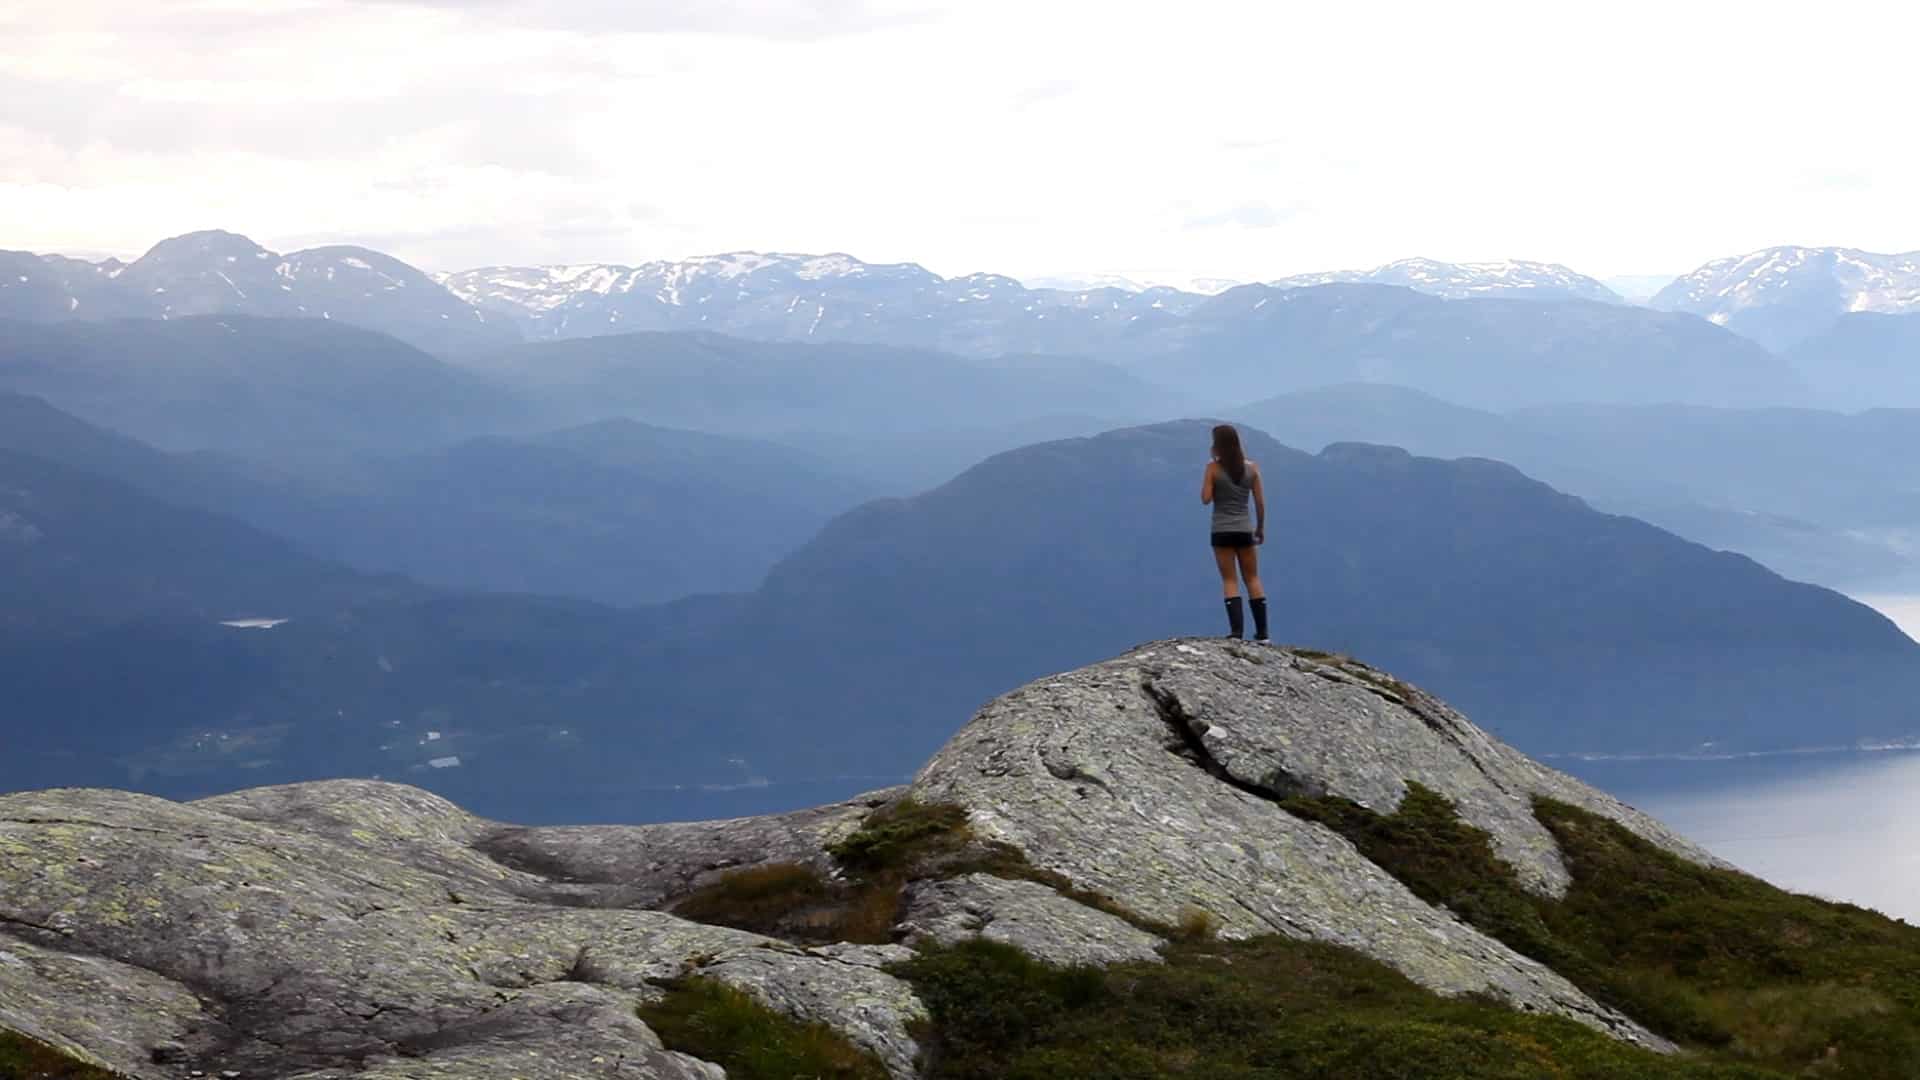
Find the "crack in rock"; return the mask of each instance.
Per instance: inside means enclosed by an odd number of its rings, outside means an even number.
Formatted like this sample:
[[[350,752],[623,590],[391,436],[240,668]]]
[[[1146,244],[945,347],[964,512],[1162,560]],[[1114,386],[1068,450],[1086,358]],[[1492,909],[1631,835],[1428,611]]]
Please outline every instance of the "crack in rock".
[[[1179,754],[1221,782],[1263,801],[1275,803],[1294,796],[1318,797],[1325,794],[1325,788],[1276,768],[1270,771],[1264,783],[1251,782],[1235,775],[1216,759],[1205,744],[1203,723],[1191,714],[1175,693],[1161,689],[1149,675],[1142,678],[1142,689],[1152,701],[1161,718],[1177,737],[1185,752]]]

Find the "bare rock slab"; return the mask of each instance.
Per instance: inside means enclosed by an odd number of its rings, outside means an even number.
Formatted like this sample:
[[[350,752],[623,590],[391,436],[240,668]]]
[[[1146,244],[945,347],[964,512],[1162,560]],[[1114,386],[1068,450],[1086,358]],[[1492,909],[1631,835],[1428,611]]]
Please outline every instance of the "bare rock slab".
[[[974,874],[954,879],[916,883],[910,888],[906,913],[901,925],[909,943],[932,941],[949,945],[980,938],[1013,946],[1039,959],[1060,966],[1106,965],[1137,961],[1158,961],[1162,939],[1108,913],[1077,903],[1038,883]]]

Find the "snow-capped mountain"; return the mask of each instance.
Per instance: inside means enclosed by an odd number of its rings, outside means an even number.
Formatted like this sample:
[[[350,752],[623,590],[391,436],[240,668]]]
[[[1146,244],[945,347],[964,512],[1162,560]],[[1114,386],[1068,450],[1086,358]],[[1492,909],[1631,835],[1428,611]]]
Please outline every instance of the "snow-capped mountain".
[[[1830,327],[1841,315],[1857,312],[1896,314],[1920,311],[1920,253],[1876,254],[1847,248],[1782,246],[1711,262],[1671,283],[1651,300],[1652,307],[1693,313],[1775,349],[1786,349]]]
[[[165,239],[133,263],[91,263],[55,255],[0,251],[0,317],[39,321],[157,318],[225,314],[332,319],[383,332],[433,352],[450,352],[511,343],[519,338],[510,320],[488,314],[458,298],[416,268],[379,252],[355,246],[327,246],[280,255],[234,233],[212,230]]]
[[[1105,287],[1071,290],[1029,288],[1013,278],[985,272],[947,279],[913,263],[870,264],[848,255],[737,252],[632,266],[598,264],[539,267],[486,267],[437,277],[454,294],[488,311],[511,316],[530,339],[559,339],[638,331],[706,330],[757,339],[850,342],[928,347],[969,355],[999,355],[1010,352],[1085,352],[1108,330],[1185,314],[1207,298],[1170,289]]]
[[[23,251],[0,251],[0,317],[33,321],[73,318],[112,317],[116,295],[122,291],[114,280],[125,270],[125,264],[112,259],[96,263],[57,255],[40,255]]]
[[[1448,263],[1414,257],[1367,270],[1339,271],[1289,276],[1270,283],[1278,287],[1290,288],[1339,283],[1369,283],[1401,286],[1449,299],[1497,297],[1550,300],[1576,299],[1612,303],[1622,303],[1622,298],[1597,280],[1557,264],[1518,260],[1484,263]]]

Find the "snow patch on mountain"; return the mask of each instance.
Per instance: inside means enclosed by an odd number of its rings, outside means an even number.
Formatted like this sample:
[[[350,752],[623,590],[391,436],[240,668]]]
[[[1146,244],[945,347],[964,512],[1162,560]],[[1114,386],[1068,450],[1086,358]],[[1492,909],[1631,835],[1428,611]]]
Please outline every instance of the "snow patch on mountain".
[[[1655,297],[1653,306],[1698,314],[1724,325],[1742,311],[1783,302],[1794,294],[1818,290],[1829,294],[1835,314],[1850,312],[1908,313],[1920,309],[1920,253],[1876,254],[1853,249],[1783,246],[1713,261],[1675,281]]]
[[[0,316],[40,321],[121,318],[169,318],[208,315],[339,318],[345,322],[392,335],[430,351],[445,352],[507,344],[518,338],[508,319],[489,318],[478,309],[439,288],[422,272],[393,257],[366,248],[343,245],[317,247],[280,255],[235,232],[209,230],[163,239],[132,264],[110,259],[96,264],[61,256],[0,252],[0,271],[17,263],[47,270],[46,280],[12,295],[0,295]]]
[[[1620,304],[1623,298],[1599,281],[1558,264],[1519,260],[1493,262],[1449,263],[1423,258],[1408,258],[1368,270],[1336,271],[1289,276],[1268,283],[1278,288],[1296,288],[1339,283],[1361,283],[1397,285],[1449,299],[1496,297],[1544,299],[1580,299]]]
[[[1711,262],[1673,282],[1650,301],[1652,307],[1696,315],[1778,351],[1786,351],[1829,330],[1845,315],[1863,313],[1894,315],[1920,312],[1920,253],[1878,254],[1849,248],[1780,246]]]

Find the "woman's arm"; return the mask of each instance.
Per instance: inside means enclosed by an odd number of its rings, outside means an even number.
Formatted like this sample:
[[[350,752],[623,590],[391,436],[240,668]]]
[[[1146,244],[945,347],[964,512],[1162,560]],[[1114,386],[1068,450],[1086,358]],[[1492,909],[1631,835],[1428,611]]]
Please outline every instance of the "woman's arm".
[[[1264,543],[1264,524],[1266,516],[1266,506],[1264,498],[1264,487],[1261,473],[1257,467],[1252,467],[1252,490],[1256,511],[1256,526],[1254,536],[1255,544]]]
[[[1200,497],[1202,504],[1211,504],[1213,497],[1213,491],[1214,463],[1210,461],[1205,468]]]

